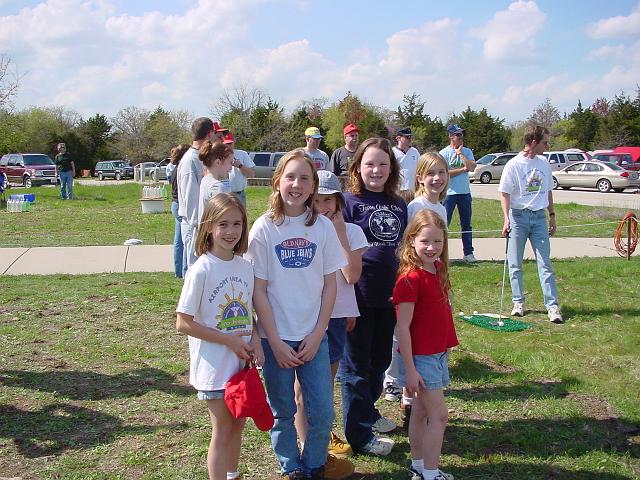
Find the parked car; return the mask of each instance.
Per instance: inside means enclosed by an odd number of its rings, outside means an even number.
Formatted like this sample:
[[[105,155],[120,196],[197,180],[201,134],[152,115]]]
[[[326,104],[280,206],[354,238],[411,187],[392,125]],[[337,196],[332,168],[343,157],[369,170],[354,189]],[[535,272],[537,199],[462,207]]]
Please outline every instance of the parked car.
[[[0,172],[3,172],[7,177],[7,182],[19,183],[28,188],[38,185],[45,184],[51,184],[55,185],[57,182],[57,170],[54,162],[48,155],[36,153],[13,153],[4,155],[0,160]]]
[[[613,189],[616,192],[621,192],[626,188],[633,188],[640,185],[639,174],[640,173],[626,170],[613,163],[594,161],[579,162],[569,166],[561,170],[553,172],[553,178],[554,188],[559,188],[568,189],[572,187],[595,188],[601,192],[606,193]]]
[[[498,153],[493,153],[485,155],[476,161],[476,167],[473,171],[469,173],[469,178],[471,182],[478,180],[483,184],[487,184],[494,180],[500,180],[502,172],[506,163],[518,154],[514,152],[502,152]]]
[[[627,153],[600,153],[594,155],[592,159],[603,162],[607,162],[615,164],[627,170],[640,171],[640,162],[634,162],[631,154]]]
[[[592,158],[585,152],[572,150],[570,151],[551,151],[542,153],[547,157],[553,171],[560,170],[575,162],[588,161]]]
[[[255,178],[272,178],[274,172],[278,162],[280,159],[286,152],[249,152],[250,157],[255,164]]]
[[[616,153],[630,153],[634,162],[640,162],[640,146],[621,146],[614,148],[613,152]]]
[[[154,182],[158,182],[161,180],[167,180],[167,176],[166,169],[167,165],[171,162],[171,158],[169,157],[155,164],[157,169],[152,169],[151,174],[151,178]]]
[[[123,160],[113,160],[109,161],[101,161],[97,162],[94,171],[99,180],[102,180],[106,178],[114,178],[115,180],[119,180],[127,178],[133,178],[134,172],[133,167],[128,166]]]

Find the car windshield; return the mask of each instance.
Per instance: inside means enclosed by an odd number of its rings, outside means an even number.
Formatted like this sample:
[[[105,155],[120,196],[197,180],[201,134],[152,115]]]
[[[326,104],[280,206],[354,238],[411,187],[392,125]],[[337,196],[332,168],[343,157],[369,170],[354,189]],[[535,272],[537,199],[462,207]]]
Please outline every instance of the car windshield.
[[[49,156],[45,155],[23,155],[25,166],[46,165],[54,165],[54,163]]]
[[[486,165],[490,163],[491,161],[495,159],[495,155],[487,154],[479,159],[476,163],[482,165]]]

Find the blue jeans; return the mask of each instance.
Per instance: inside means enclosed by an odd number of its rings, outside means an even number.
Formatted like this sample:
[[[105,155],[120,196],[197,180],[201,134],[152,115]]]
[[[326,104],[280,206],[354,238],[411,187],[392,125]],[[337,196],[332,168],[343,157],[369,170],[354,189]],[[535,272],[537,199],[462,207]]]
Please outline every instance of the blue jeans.
[[[197,229],[185,221],[181,221],[181,236],[183,243],[183,256],[182,265],[183,277],[189,266],[193,265],[197,259],[195,252],[195,242],[197,234]]]
[[[332,380],[329,360],[327,335],[325,335],[314,358],[300,366],[295,368],[279,368],[267,339],[262,340],[265,357],[263,371],[269,402],[276,421],[271,431],[272,446],[284,474],[299,469],[309,475],[321,469],[327,461],[329,439],[334,417]],[[294,422],[294,416],[297,410],[294,394],[294,380],[296,375],[300,383],[308,426],[308,434],[301,454],[297,442],[297,434]],[[300,341],[286,341],[294,350],[300,345]]]
[[[537,263],[539,277],[544,297],[544,303],[547,308],[553,305],[558,305],[558,295],[556,281],[550,258],[550,245],[547,220],[544,209],[535,211],[527,209],[519,210],[511,209],[509,213],[511,230],[508,248],[508,259],[510,280],[512,292],[512,301],[517,302],[524,302],[525,298],[524,293],[522,266],[524,251],[527,240],[530,241]]]
[[[73,199],[73,172],[69,170],[69,171],[59,171],[60,183],[61,191],[60,191],[62,199]]]
[[[172,200],[171,211],[175,219],[174,234],[173,246],[174,266],[175,276],[180,279],[183,275],[183,255],[184,246],[181,234],[181,221],[178,215],[178,202]]]
[[[246,210],[246,193],[245,190],[238,192],[232,192],[238,196],[241,202],[245,208]]]
[[[461,194],[449,195],[445,198],[444,205],[447,211],[447,219],[448,225],[450,224],[454,211],[457,205],[462,232],[467,232],[462,234],[463,253],[465,256],[473,253],[474,249],[472,243],[472,228],[471,224],[472,212],[472,198],[470,193],[468,194]]]
[[[357,319],[355,327],[352,331],[347,333],[347,339],[344,356],[341,363],[341,389],[344,414],[344,430],[348,442],[355,450],[360,449],[373,438],[372,426],[381,416],[375,405],[383,390],[383,382],[384,374],[390,364],[394,330],[396,322],[395,310],[391,307],[387,308],[371,308],[359,306],[361,316]]]

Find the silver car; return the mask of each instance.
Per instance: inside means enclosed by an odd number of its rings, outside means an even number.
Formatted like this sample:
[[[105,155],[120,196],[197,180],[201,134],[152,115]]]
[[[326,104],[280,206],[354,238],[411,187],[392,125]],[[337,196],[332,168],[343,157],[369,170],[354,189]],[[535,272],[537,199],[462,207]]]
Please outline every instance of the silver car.
[[[633,188],[639,186],[640,182],[638,172],[628,171],[614,164],[610,163],[593,161],[575,163],[561,170],[553,172],[553,178],[554,188],[559,188],[568,189],[572,187],[595,188],[601,192],[606,193],[613,189],[616,192],[621,192],[627,188]]]
[[[476,161],[476,168],[468,174],[471,182],[478,180],[483,184],[487,184],[494,180],[499,182],[503,170],[506,163],[518,154],[514,152],[499,153],[493,153],[485,155]]]

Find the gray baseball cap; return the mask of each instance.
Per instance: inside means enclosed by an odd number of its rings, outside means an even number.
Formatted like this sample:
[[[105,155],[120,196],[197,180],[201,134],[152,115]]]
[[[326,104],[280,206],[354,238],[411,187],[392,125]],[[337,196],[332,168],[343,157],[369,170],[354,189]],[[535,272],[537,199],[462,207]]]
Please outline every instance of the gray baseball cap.
[[[320,170],[317,172],[319,180],[318,193],[325,195],[337,193],[342,194],[340,182],[337,177],[333,172],[326,170]]]

